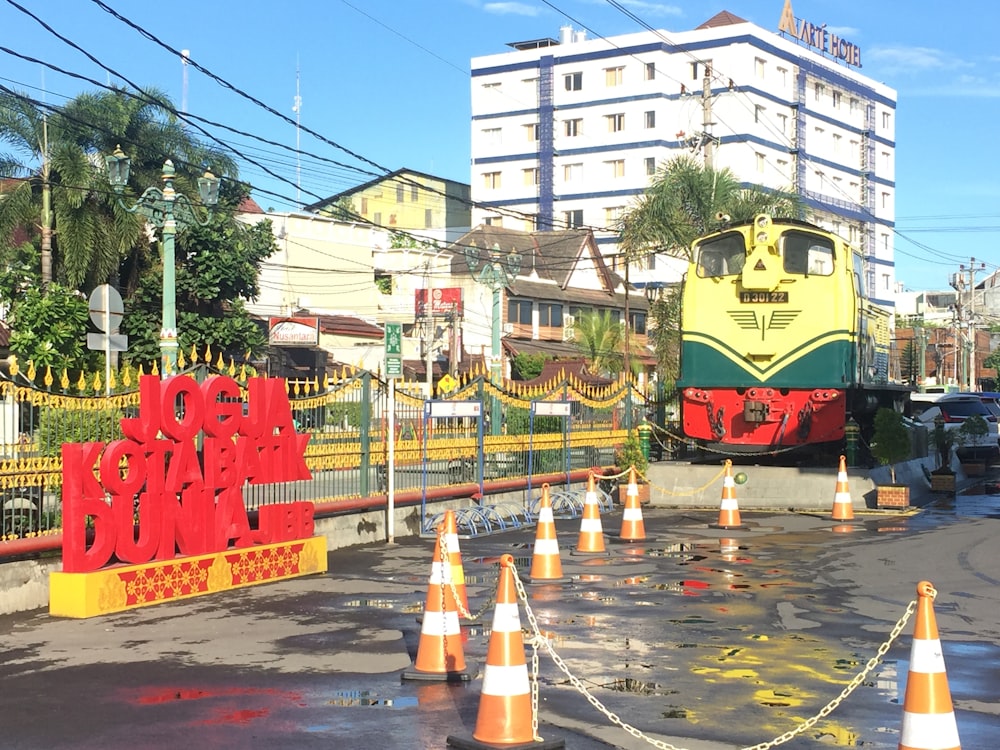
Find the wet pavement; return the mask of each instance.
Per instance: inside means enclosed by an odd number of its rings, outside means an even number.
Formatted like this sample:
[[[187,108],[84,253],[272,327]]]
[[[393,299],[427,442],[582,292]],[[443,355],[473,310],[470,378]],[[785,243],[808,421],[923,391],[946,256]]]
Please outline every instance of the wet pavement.
[[[742,512],[746,530],[712,530],[718,513],[643,509],[647,540],[639,545],[607,541],[607,556],[574,555],[580,520],[556,519],[565,584],[527,585],[528,605],[560,657],[591,696],[638,730],[677,747],[704,750],[753,746],[793,729],[835,699],[887,639],[924,578],[938,587],[935,609],[963,749],[1000,747],[1000,496],[967,495],[938,502],[914,514],[870,513],[838,525],[822,515]],[[475,727],[500,554],[511,553],[523,578],[530,571],[534,527],[460,541],[471,610],[486,610],[480,621],[463,625],[465,658],[481,675],[464,685],[400,681],[415,657],[434,540],[412,539],[333,552],[327,575],[289,581],[82,621],[52,619],[42,612],[0,617],[0,748],[9,749],[74,748],[112,750],[140,748],[444,748],[448,734],[468,738]],[[782,747],[897,748],[913,620],[877,667],[831,714]],[[615,726],[595,708],[543,650],[539,652],[541,736],[565,739],[568,748],[645,748],[651,745]],[[615,533],[621,524],[621,511],[602,516],[604,531]],[[521,627],[530,626],[522,605]]]

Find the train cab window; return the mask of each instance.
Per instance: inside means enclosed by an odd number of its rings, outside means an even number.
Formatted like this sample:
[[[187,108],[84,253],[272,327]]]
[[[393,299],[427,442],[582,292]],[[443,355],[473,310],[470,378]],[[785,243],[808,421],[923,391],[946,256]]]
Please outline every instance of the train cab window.
[[[782,237],[781,246],[781,253],[784,273],[807,276],[811,275],[828,276],[833,274],[834,248],[832,242],[824,238],[809,234],[798,232],[788,232]]]
[[[742,235],[734,233],[721,236],[701,244],[697,249],[697,273],[699,277],[709,278],[740,274],[746,259],[746,253]]]

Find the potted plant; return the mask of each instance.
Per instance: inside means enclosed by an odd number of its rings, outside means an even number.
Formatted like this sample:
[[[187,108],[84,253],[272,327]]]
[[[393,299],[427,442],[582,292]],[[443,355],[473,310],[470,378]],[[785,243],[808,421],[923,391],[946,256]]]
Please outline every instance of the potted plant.
[[[981,415],[973,414],[965,418],[955,433],[955,438],[960,446],[978,446],[989,433],[989,427],[985,419]],[[962,468],[968,476],[985,474],[985,461],[975,460],[974,455],[968,459],[962,461]]]
[[[630,430],[625,442],[615,452],[615,462],[619,472],[627,472],[630,467],[634,467],[636,471],[640,503],[647,503],[649,499],[649,487],[645,476],[648,469],[648,460],[642,449],[637,430]],[[627,487],[628,477],[627,473],[619,482],[619,499],[623,504],[625,495],[623,488]]]
[[[955,492],[955,473],[951,466],[952,451],[955,443],[955,432],[946,428],[943,420],[939,415],[934,422],[934,429],[932,435],[938,458],[938,467],[930,473],[931,489],[937,492]]]
[[[910,436],[901,413],[893,409],[882,407],[875,414],[873,440],[871,446],[871,454],[883,465],[888,465],[892,484],[877,486],[877,507],[909,507],[909,486],[896,483],[895,465],[905,460],[910,456],[911,448]]]

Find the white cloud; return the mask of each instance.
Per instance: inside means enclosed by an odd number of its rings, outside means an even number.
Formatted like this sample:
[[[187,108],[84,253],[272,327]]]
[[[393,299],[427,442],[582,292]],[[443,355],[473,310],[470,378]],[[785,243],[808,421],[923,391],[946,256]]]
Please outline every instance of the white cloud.
[[[517,2],[488,2],[483,5],[483,10],[488,13],[499,15],[518,15],[534,17],[539,15],[539,7]]]
[[[963,68],[973,67],[972,64],[959,59],[941,50],[927,47],[901,47],[877,47],[869,49],[865,52],[865,63],[877,66],[880,75],[887,75],[913,73],[924,73],[934,71],[952,71]]]
[[[860,32],[858,28],[852,27],[827,26],[826,31],[841,38],[849,41],[856,37],[860,36]]]

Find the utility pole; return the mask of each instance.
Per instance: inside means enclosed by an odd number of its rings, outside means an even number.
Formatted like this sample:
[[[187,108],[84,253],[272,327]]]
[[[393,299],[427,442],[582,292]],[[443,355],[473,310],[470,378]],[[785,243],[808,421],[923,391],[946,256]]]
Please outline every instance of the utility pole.
[[[969,365],[968,374],[968,391],[978,391],[977,385],[978,377],[976,358],[977,331],[975,321],[975,272],[985,270],[985,262],[980,262],[977,267],[975,258],[971,256],[968,271],[968,292],[969,296],[968,303],[968,361]],[[960,266],[960,274],[966,270],[964,264]]]
[[[712,72],[711,63],[705,62],[704,67],[702,98],[703,119],[702,130],[704,162],[706,169],[710,170],[714,169],[714,137],[712,133],[712,97],[711,86]]]

